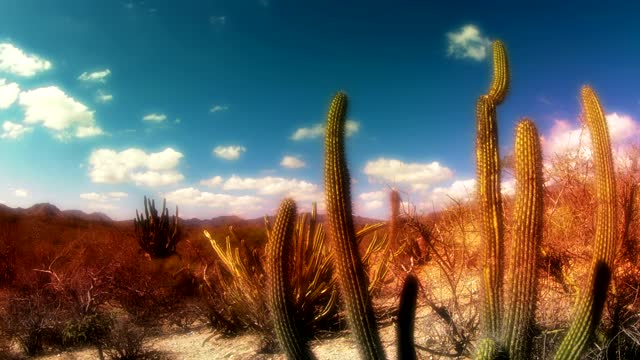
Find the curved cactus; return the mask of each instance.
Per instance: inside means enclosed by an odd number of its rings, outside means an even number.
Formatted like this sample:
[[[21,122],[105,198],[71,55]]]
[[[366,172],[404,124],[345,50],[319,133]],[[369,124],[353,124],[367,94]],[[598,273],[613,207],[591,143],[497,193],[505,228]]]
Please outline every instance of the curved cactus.
[[[290,253],[296,215],[296,203],[290,199],[284,199],[280,206],[273,229],[270,234],[267,252],[267,267],[270,277],[268,291],[268,302],[277,337],[288,359],[314,359],[306,343],[299,334],[290,297],[292,293],[289,284],[290,279],[288,269],[288,254]]]
[[[329,234],[334,256],[334,267],[337,272],[339,288],[346,306],[348,323],[357,340],[361,356],[366,359],[383,359],[385,355],[381,344],[373,309],[368,291],[367,277],[362,265],[362,261],[359,257],[353,220],[350,193],[350,179],[345,156],[344,145],[345,117],[347,106],[347,96],[343,93],[338,93],[333,99],[328,113],[325,140],[325,191]]]
[[[610,142],[605,116],[596,94],[589,86],[584,86],[581,90],[584,118],[591,135],[596,179],[596,195],[597,201],[595,238],[591,270],[587,287],[581,291],[574,310],[574,319],[556,354],[556,359],[577,359],[583,351],[589,339],[599,322],[608,288],[615,250],[615,236],[617,223],[616,212],[616,191]]]
[[[511,301],[506,312],[505,326],[503,330],[504,341],[510,355],[510,359],[525,359],[530,357],[531,333],[535,318],[535,308],[537,296],[537,280],[536,265],[542,237],[543,193],[542,158],[539,136],[535,124],[530,119],[524,119],[517,125],[515,145],[516,202],[514,217],[515,225],[512,246],[512,254],[509,269],[511,275],[510,296]]]
[[[481,313],[485,337],[497,338],[500,330],[500,317],[502,306],[503,256],[503,211],[500,187],[500,171],[496,114],[496,108],[491,97],[483,94],[478,100],[477,109],[477,138],[476,149],[478,185],[477,186],[481,212],[481,237],[483,241],[483,263],[482,267],[483,283],[483,300]]]
[[[505,99],[510,83],[510,76],[508,60],[504,44],[501,41],[497,40],[492,43],[493,51],[493,79],[488,94],[493,100],[496,105],[501,104]]]

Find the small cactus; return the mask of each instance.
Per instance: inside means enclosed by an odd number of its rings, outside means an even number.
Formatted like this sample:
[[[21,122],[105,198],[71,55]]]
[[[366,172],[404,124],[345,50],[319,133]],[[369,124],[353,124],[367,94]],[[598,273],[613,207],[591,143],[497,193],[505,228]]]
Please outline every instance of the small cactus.
[[[163,207],[159,216],[156,209],[154,200],[148,200],[146,196],[144,198],[144,216],[136,211],[136,217],[134,220],[134,230],[140,246],[151,258],[166,258],[176,253],[176,247],[181,238],[181,233],[178,222],[178,208],[176,205],[176,212],[172,219],[170,219],[168,210],[166,207],[166,199],[163,200]]]

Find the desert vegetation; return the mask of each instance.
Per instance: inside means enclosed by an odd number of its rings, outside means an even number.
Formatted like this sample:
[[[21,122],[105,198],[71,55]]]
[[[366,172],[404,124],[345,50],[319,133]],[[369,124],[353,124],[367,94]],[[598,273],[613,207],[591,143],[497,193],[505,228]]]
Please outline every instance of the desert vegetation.
[[[291,359],[322,358],[315,352],[316,344],[340,336],[352,336],[362,359],[384,359],[393,347],[398,358],[559,359],[631,359],[640,356],[640,290],[638,190],[640,152],[626,151],[623,159],[613,156],[602,106],[593,88],[584,85],[580,95],[586,132],[590,135],[589,154],[543,154],[534,120],[522,119],[516,129],[514,153],[501,155],[498,150],[497,107],[506,100],[511,76],[505,46],[498,41],[494,45],[494,78],[487,93],[479,97],[477,105],[477,188],[470,201],[451,201],[447,207],[424,215],[402,204],[400,191],[389,190],[390,218],[386,221],[355,222],[352,212],[344,130],[348,99],[345,93],[338,93],[331,102],[327,116],[324,175],[327,215],[319,215],[314,204],[310,213],[298,213],[295,201],[284,198],[276,216],[261,221],[218,224],[179,220],[177,208],[172,218],[165,204],[158,213],[153,200],[144,198],[144,211],[128,222],[65,216],[44,205],[23,213],[3,208],[0,217],[0,357],[19,358],[84,347],[94,348],[96,358],[127,359],[156,359],[177,356],[154,349],[149,340],[158,335],[206,327],[216,336],[232,337],[247,333],[259,334],[255,353],[282,354]],[[504,169],[512,171],[516,180],[515,197],[503,195],[500,189]],[[381,339],[380,328],[395,327],[397,340],[391,344]]]

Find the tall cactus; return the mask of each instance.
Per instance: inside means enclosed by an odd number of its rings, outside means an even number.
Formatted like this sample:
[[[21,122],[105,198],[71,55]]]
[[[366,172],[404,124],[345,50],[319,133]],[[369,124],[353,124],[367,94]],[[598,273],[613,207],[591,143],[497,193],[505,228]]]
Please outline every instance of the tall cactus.
[[[166,199],[163,200],[163,206],[159,217],[155,204],[155,200],[149,200],[145,195],[144,200],[144,216],[136,211],[136,217],[134,220],[134,230],[140,246],[151,258],[166,258],[176,253],[176,247],[181,238],[180,228],[178,222],[178,206],[172,220],[169,216],[169,211],[166,207]]]
[[[574,319],[556,354],[555,359],[577,359],[583,351],[599,322],[609,285],[615,251],[615,235],[617,223],[616,212],[616,191],[612,156],[608,130],[604,113],[597,96],[593,89],[585,85],[581,90],[581,94],[584,117],[591,136],[595,169],[597,206],[595,238],[591,270],[587,287],[581,290],[574,309]]]
[[[299,334],[298,326],[294,316],[294,311],[291,298],[293,291],[290,286],[289,263],[296,212],[296,203],[290,199],[285,199],[281,203],[267,247],[267,271],[269,275],[268,302],[277,337],[288,359],[314,359],[306,343]]]
[[[503,332],[504,340],[511,359],[516,360],[529,358],[532,337],[531,330],[534,324],[537,293],[537,260],[542,238],[543,194],[542,158],[538,133],[534,123],[528,119],[524,119],[517,125],[515,147],[516,202],[514,217],[515,222],[509,271],[511,275],[510,292],[510,302],[506,312],[506,318]]]
[[[344,143],[345,121],[347,106],[347,99],[346,94],[339,92],[332,100],[328,114],[325,138],[325,191],[330,240],[334,255],[334,267],[337,272],[339,288],[346,306],[348,323],[357,340],[361,357],[367,359],[383,359],[385,355],[382,347],[368,290],[368,280],[358,253],[354,226],[353,222],[350,192],[350,178],[345,157]]]
[[[506,97],[510,84],[510,78],[509,65],[505,47],[501,41],[497,40],[492,43],[493,53],[493,80],[490,88],[488,94],[493,100],[496,105],[498,105],[502,103]]]

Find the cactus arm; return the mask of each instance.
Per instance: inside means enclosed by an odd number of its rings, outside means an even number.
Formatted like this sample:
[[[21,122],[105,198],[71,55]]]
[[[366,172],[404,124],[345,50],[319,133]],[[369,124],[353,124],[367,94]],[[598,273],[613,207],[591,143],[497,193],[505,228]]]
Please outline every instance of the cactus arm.
[[[476,147],[478,187],[478,193],[481,211],[481,236],[483,243],[483,263],[482,267],[483,289],[483,300],[481,314],[485,337],[497,338],[500,330],[501,298],[503,271],[503,213],[500,189],[500,174],[496,112],[496,108],[491,97],[484,95],[479,98],[477,106],[477,140]]]
[[[506,313],[505,327],[503,332],[505,344],[512,360],[530,358],[531,332],[535,319],[535,308],[537,296],[537,259],[542,237],[543,193],[542,158],[539,136],[535,124],[530,119],[524,119],[517,125],[515,145],[516,164],[515,168],[516,180],[516,201],[514,217],[515,225],[512,246],[512,254],[509,270],[511,275],[510,296],[511,301]]]
[[[506,97],[510,84],[510,74],[508,60],[504,44],[501,41],[497,40],[493,42],[493,78],[491,86],[489,90],[488,95],[493,99],[495,104],[498,105],[502,103]]]
[[[293,293],[289,282],[291,278],[288,269],[292,254],[291,251],[296,213],[296,203],[290,199],[285,199],[281,203],[267,247],[267,270],[270,277],[268,291],[268,303],[277,337],[288,359],[309,359],[313,358],[305,342],[299,334],[290,297]]]
[[[616,211],[616,191],[612,156],[608,130],[604,113],[596,94],[590,87],[584,86],[581,91],[583,110],[592,141],[595,170],[597,203],[595,239],[591,269],[589,276],[588,287],[579,294],[574,312],[575,316],[573,321],[555,356],[556,359],[577,359],[582,353],[599,322],[609,285],[615,252],[615,237],[617,224]]]
[[[334,267],[337,272],[339,287],[347,309],[347,317],[349,325],[358,342],[361,357],[367,359],[383,359],[385,355],[381,343],[369,294],[367,290],[368,286],[365,272],[358,251],[352,215],[350,192],[350,179],[345,157],[344,142],[344,128],[347,103],[347,96],[343,93],[338,93],[332,101],[327,118],[327,125],[325,137],[325,192],[330,238],[334,254]]]

